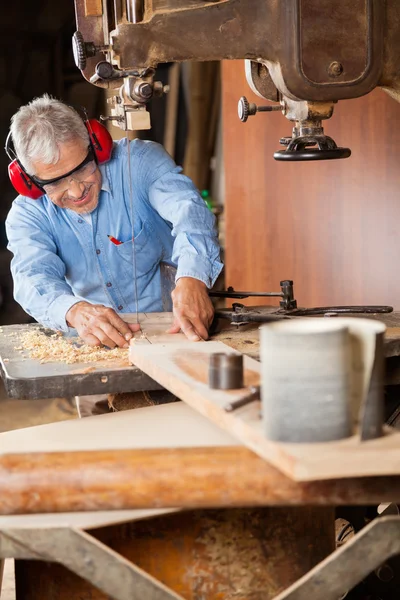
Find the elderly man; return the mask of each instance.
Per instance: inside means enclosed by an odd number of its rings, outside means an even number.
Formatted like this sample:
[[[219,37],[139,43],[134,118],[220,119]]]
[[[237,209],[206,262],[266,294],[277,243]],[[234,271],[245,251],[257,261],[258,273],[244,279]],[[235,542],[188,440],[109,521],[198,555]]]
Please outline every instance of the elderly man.
[[[12,119],[11,134],[18,161],[26,175],[44,195],[35,200],[20,195],[14,202],[7,218],[6,227],[10,250],[13,254],[12,267],[16,299],[27,312],[45,326],[66,332],[73,327],[87,344],[126,347],[136,327],[124,322],[124,313],[141,312],[162,311],[159,262],[169,260],[177,264],[176,286],[173,296],[174,322],[170,331],[174,333],[182,330],[190,340],[206,339],[213,316],[213,308],[206,289],[212,287],[222,267],[214,219],[195,187],[160,145],[139,140],[114,142],[110,160],[100,165],[88,126],[74,109],[46,95],[19,109]],[[136,268],[133,267],[132,234],[134,242]]]

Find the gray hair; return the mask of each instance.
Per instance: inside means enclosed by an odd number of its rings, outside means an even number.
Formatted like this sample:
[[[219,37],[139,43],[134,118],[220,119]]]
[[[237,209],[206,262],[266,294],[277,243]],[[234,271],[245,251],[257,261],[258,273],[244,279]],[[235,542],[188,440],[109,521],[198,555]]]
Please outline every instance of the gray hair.
[[[38,161],[47,164],[55,164],[60,158],[60,144],[79,139],[89,146],[89,135],[83,120],[77,111],[45,93],[42,97],[36,98],[28,104],[20,108],[13,116],[11,122],[11,133],[16,155],[29,174],[34,175],[32,163]]]

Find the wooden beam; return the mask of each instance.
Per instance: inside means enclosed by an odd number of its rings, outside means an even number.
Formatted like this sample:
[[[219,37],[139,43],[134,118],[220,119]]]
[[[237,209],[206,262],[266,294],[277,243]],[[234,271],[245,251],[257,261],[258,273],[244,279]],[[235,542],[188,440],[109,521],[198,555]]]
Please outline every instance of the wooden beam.
[[[213,447],[209,448],[194,448],[72,452],[4,455],[0,457],[0,515],[153,508],[179,507],[183,508],[260,506],[333,505],[360,505],[384,502],[400,502],[400,477],[383,477],[334,480],[305,483],[294,482],[244,447]]]
[[[179,97],[180,75],[181,68],[179,63],[175,63],[169,67],[169,82],[170,90],[167,96],[164,139],[164,146],[166,150],[171,156],[173,158],[175,158],[176,132],[177,128],[178,106]]]

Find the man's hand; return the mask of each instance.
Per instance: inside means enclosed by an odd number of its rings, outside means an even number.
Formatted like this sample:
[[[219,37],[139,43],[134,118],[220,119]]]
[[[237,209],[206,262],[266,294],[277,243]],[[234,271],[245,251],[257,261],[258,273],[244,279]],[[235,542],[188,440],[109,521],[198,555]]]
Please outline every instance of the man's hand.
[[[129,324],[122,320],[113,309],[100,305],[96,305],[81,301],[72,306],[66,314],[66,319],[69,325],[75,328],[83,341],[90,346],[95,346],[104,345],[110,348],[118,347],[125,348],[129,347],[128,341],[133,337],[133,333],[140,330],[139,324]]]
[[[206,285],[199,280],[189,277],[181,277],[177,283],[175,289],[172,293],[174,320],[173,326],[168,333],[177,333],[181,330],[191,341],[207,340],[208,336],[208,329],[213,321],[214,309],[212,303],[208,295]]]

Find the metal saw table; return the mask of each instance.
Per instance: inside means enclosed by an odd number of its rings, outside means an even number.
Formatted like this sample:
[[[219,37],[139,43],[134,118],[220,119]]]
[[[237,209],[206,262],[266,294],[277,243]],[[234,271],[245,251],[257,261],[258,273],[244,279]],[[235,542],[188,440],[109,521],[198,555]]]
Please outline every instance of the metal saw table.
[[[0,369],[8,397],[23,399],[40,399],[58,397],[69,397],[90,394],[110,394],[161,389],[157,383],[127,361],[120,361],[66,364],[59,362],[51,362],[42,364],[37,360],[29,359],[27,353],[16,349],[19,335],[27,331],[44,330],[39,324],[9,325],[1,328],[3,332],[0,336]],[[238,327],[221,322],[222,330],[210,336],[214,340],[223,342],[235,349],[254,358],[259,359],[259,324],[251,324]],[[367,317],[382,320],[387,325],[386,344],[387,371],[386,384],[391,385],[400,384],[400,312],[394,312],[389,314],[373,315]],[[360,317],[365,315],[347,315]]]

